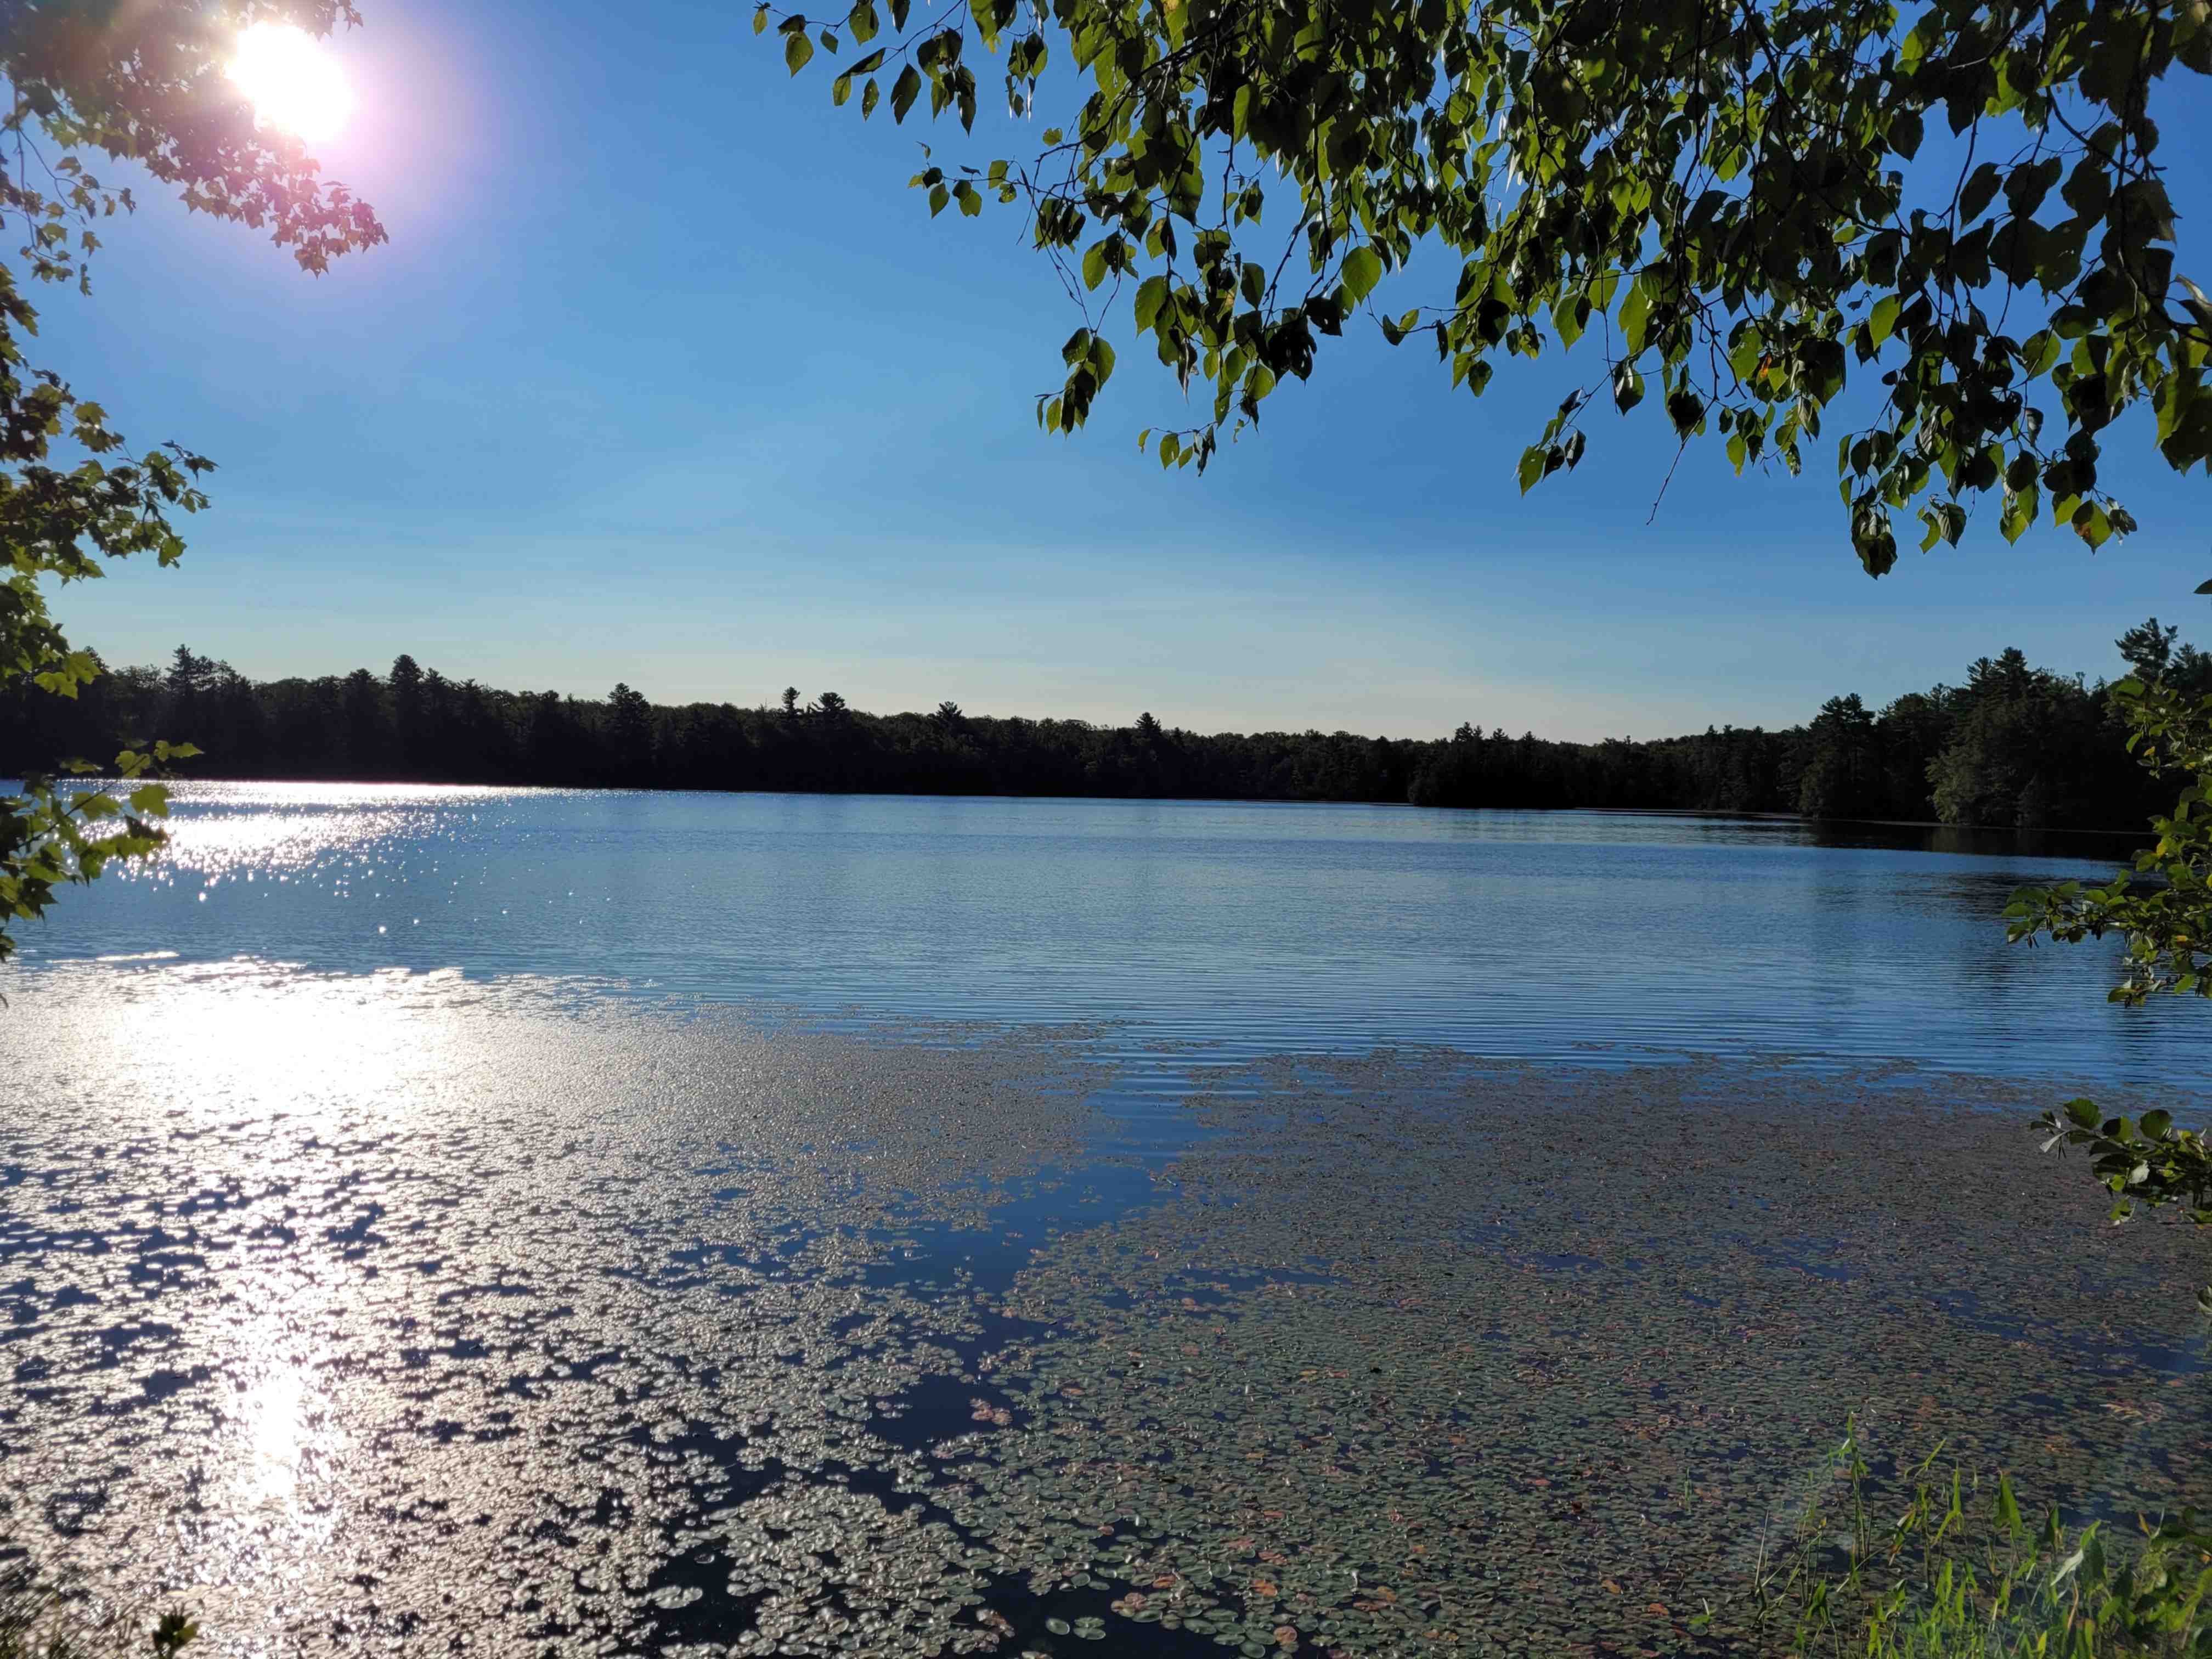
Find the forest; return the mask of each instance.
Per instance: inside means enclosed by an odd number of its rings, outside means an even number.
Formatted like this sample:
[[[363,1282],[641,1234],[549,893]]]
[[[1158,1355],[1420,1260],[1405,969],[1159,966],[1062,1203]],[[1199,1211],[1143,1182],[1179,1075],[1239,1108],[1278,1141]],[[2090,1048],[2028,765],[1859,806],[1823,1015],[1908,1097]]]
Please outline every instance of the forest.
[[[649,788],[1405,802],[1431,807],[1633,808],[1759,812],[2024,828],[2132,829],[2171,801],[2129,757],[2106,683],[2033,667],[2017,648],[1973,661],[1960,683],[1904,695],[1876,710],[1855,694],[1831,697],[1808,723],[1778,731],[1729,726],[1658,740],[1555,741],[1464,722],[1449,738],[1423,741],[1317,731],[1201,734],[1165,725],[1148,711],[1124,727],[1079,720],[969,715],[950,701],[927,713],[866,714],[831,690],[805,700],[792,687],[775,704],[657,706],[624,684],[600,701],[453,681],[402,654],[382,678],[362,667],[343,676],[256,682],[180,645],[168,665],[112,669],[65,701],[21,685],[0,696],[0,776],[47,772],[70,757],[105,757],[157,737],[194,742],[204,753],[178,769],[183,776]],[[2212,692],[2212,657],[2152,618],[2115,641],[2127,672]]]

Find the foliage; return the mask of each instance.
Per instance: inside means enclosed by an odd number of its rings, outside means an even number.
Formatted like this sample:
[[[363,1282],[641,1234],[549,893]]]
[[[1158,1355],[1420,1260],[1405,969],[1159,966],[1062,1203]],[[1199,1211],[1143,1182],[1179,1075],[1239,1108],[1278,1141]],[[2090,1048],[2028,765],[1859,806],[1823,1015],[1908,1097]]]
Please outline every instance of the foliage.
[[[176,443],[131,455],[101,406],[26,356],[39,317],[27,294],[31,284],[70,284],[88,295],[100,222],[136,207],[130,188],[103,182],[94,166],[126,161],[175,191],[188,207],[266,230],[310,273],[320,273],[332,257],[384,240],[375,216],[341,185],[327,182],[295,139],[260,128],[224,71],[236,29],[258,21],[289,22],[319,33],[358,20],[347,0],[239,0],[219,9],[192,0],[145,0],[144,4],[11,4],[0,8],[0,63],[10,100],[0,132],[0,217],[21,228],[15,262],[0,261],[0,686],[31,686],[46,696],[75,699],[100,671],[95,657],[70,646],[50,615],[46,586],[99,577],[104,560],[150,553],[167,567],[185,550],[175,518],[207,505],[198,481],[212,464]],[[21,794],[0,800],[0,960],[15,948],[9,924],[44,913],[60,882],[91,879],[107,861],[151,851],[166,799],[159,783],[138,781],[127,807],[103,790],[61,791],[35,778]],[[177,750],[132,742],[114,765],[130,781]]]
[[[2046,1152],[2062,1145],[2087,1149],[2093,1171],[2116,1197],[2109,1218],[2117,1224],[2131,1218],[2138,1203],[2153,1207],[2179,1204],[2195,1225],[2212,1227],[2212,1150],[2201,1133],[2175,1127],[2171,1114],[2160,1109],[2143,1114],[2139,1121],[2124,1115],[2105,1118],[2091,1100],[2077,1099],[2039,1119],[2037,1127],[2049,1136],[2043,1146]],[[2212,1288],[2200,1293],[2200,1300],[2212,1310]]]
[[[119,1615],[91,1613],[80,1601],[65,1597],[41,1580],[25,1560],[0,1559],[0,1659],[121,1659],[121,1655],[152,1653],[154,1659],[172,1659],[197,1640],[198,1626],[181,1612],[172,1611],[159,1616],[149,1631]]]
[[[163,837],[149,820],[167,815],[167,790],[160,782],[139,781],[122,801],[103,788],[68,788],[33,774],[16,797],[0,797],[0,917],[10,921],[35,919],[50,906],[60,884],[93,881],[112,860],[146,855],[162,844]],[[155,763],[198,755],[196,746],[157,742],[149,753],[125,749],[116,759],[115,770],[125,782],[141,780]],[[13,951],[13,941],[0,926],[0,961]]]
[[[2130,678],[2114,688],[2112,696],[2131,728],[2128,744],[2153,776],[2181,775],[2186,781],[2171,813],[2154,819],[2156,841],[2105,887],[2086,888],[2079,882],[2021,891],[2007,908],[2009,938],[2015,942],[2044,935],[2068,944],[2117,933],[2127,941],[2123,975],[2111,999],[2135,1006],[2157,993],[2212,996],[2212,692],[2187,693],[2165,682]]]
[[[1737,468],[1775,458],[1794,473],[1854,372],[1880,379],[1879,409],[1837,447],[1851,540],[1869,574],[1894,565],[1898,514],[1917,510],[1924,547],[1960,538],[1973,498],[1995,494],[2008,540],[2047,510],[2094,548],[2133,521],[2099,484],[2100,434],[2128,407],[2151,404],[2162,456],[2184,471],[2212,455],[2212,403],[2203,388],[2212,308],[2174,270],[2175,230],[2154,111],[2184,107],[2212,66],[2212,21],[2201,6],[2143,0],[970,0],[935,9],[889,0],[890,40],[875,0],[818,19],[763,3],[754,28],[775,27],[790,72],[854,43],[830,93],[902,122],[922,96],[971,130],[979,111],[978,51],[1003,54],[1006,107],[1017,118],[1052,112],[1032,157],[921,171],[930,212],[1016,203],[1085,313],[1063,349],[1065,384],[1038,399],[1042,425],[1073,430],[1115,369],[1105,318],[1126,289],[1134,326],[1183,385],[1211,384],[1208,417],[1157,442],[1163,465],[1210,459],[1225,424],[1251,421],[1282,380],[1310,375],[1322,343],[1367,311],[1387,340],[1431,342],[1455,385],[1481,393],[1500,355],[1534,357],[1589,339],[1596,360],[1519,462],[1521,488],[1580,461],[1590,408],[1656,403],[1680,438],[1718,437]],[[1415,265],[1444,270],[1449,301],[1379,305],[1385,280]]]
[[[2031,826],[2065,821],[2075,797],[2092,792],[2101,795],[2125,775],[2119,728],[2101,686],[2092,691],[2069,679],[2031,668],[2019,652],[2010,651],[1974,665],[1945,745],[1931,761],[1928,774],[1936,814],[1946,822],[1985,823],[2004,821]]]
[[[2131,730],[2128,744],[2154,778],[2179,774],[2185,783],[2171,814],[2153,820],[2157,840],[2107,885],[2094,889],[2072,882],[2017,892],[2008,907],[2008,938],[2016,943],[2045,935],[2066,944],[2117,933],[2126,940],[2121,978],[2108,994],[2112,1000],[2136,1006],[2155,994],[2212,996],[2212,685],[2182,686],[2164,678],[2123,680],[2112,696]],[[2089,1100],[2078,1099],[2037,1121],[2047,1150],[2069,1146],[2087,1148],[2093,1170],[2115,1195],[2112,1219],[2126,1220],[2138,1203],[2153,1207],[2179,1204],[2198,1226],[2212,1224],[2212,1152],[2199,1132],[2175,1128],[2166,1111],[2106,1118]],[[2179,675],[2197,665],[2172,650],[2172,637],[2153,620],[2119,642],[2135,660]],[[2212,1312],[2212,1286],[2199,1291],[2199,1304]]]
[[[1946,1480],[1934,1472],[1940,1446],[1898,1482],[1911,1493],[1891,1522],[1876,1518],[1888,1510],[1855,1423],[1830,1460],[1843,1493],[1834,1511],[1816,1501],[1802,1518],[1785,1565],[1770,1565],[1764,1553],[1753,1577],[1754,1618],[1763,1626],[1786,1615],[1793,1654],[1862,1659],[2106,1659],[2110,1656],[2170,1656],[2172,1659],[2211,1659],[2212,1536],[2191,1513],[2140,1525],[2141,1541],[2123,1545],[2097,1522],[2070,1535],[2055,1509],[2031,1531],[2008,1478],[1997,1476],[1984,1504],[1955,1468]]]
[[[1147,710],[1128,726],[972,715],[949,701],[926,714],[869,714],[829,691],[804,704],[795,687],[768,709],[707,704],[659,708],[626,684],[602,702],[457,683],[404,655],[382,680],[364,669],[340,677],[253,684],[227,665],[181,647],[166,669],[126,668],[105,675],[74,702],[0,693],[0,770],[106,747],[134,730],[186,729],[204,734],[223,775],[629,787],[1401,801],[1450,807],[1656,807],[1926,820],[1939,806],[1954,822],[2105,828],[2154,809],[2155,784],[2129,761],[2101,690],[2030,667],[2016,650],[1972,665],[1963,685],[1907,695],[1876,714],[1855,697],[1832,698],[1809,726],[1779,731],[1732,727],[1657,740],[1566,744],[1466,723],[1447,740],[1407,741],[1320,731],[1204,734],[1173,728]],[[1999,727],[2018,744],[1992,746]]]

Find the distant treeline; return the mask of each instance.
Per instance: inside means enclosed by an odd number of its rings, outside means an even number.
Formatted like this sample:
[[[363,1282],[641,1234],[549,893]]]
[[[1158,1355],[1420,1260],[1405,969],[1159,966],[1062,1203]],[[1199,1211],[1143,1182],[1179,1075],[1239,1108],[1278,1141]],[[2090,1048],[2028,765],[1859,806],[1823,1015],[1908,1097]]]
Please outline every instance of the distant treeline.
[[[656,706],[624,684],[602,702],[452,681],[403,654],[383,678],[370,672],[259,683],[180,646],[167,668],[128,667],[105,675],[73,702],[20,687],[0,696],[0,776],[49,769],[66,756],[105,757],[156,736],[195,742],[206,753],[181,769],[186,775],[710,789],[1407,802],[1424,806],[1675,808],[2028,827],[2132,828],[2160,808],[2161,791],[2131,763],[2101,683],[2039,670],[2013,648],[1972,664],[1962,684],[1905,695],[1877,712],[1853,695],[1832,698],[1808,725],[1778,731],[1730,726],[1652,741],[1557,742],[1467,723],[1445,740],[1401,740],[1317,731],[1206,735],[1170,727],[1146,712],[1131,726],[969,715],[948,701],[927,714],[869,714],[829,691],[804,702],[794,688],[775,704]],[[2130,668],[2212,690],[2212,659],[2152,620],[2117,642]]]

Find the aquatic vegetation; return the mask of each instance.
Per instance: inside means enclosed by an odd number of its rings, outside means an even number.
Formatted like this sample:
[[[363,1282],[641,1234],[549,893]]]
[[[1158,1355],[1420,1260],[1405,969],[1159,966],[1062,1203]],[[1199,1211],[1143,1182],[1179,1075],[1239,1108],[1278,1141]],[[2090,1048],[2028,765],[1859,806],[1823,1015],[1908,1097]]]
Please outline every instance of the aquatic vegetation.
[[[1960,1469],[1937,1470],[1940,1447],[1900,1475],[1879,1482],[1855,1426],[1832,1456],[1839,1489],[1808,1506],[1785,1552],[1753,1574],[1754,1623],[1788,1630],[1794,1653],[1884,1659],[2099,1659],[2110,1655],[2170,1656],[2174,1659],[2211,1654],[2212,1534],[2190,1510],[2154,1522],[2139,1518],[2134,1539],[2100,1521],[2070,1532],[2055,1510],[2032,1529],[2007,1477],[1967,1479]],[[1842,1571],[1823,1570],[1823,1563],[1840,1555]]]
[[[1914,1079],[1847,1079],[1780,1063],[1598,1069],[1486,1063],[1440,1052],[1206,1069],[1205,1094],[1120,1093],[1124,1065],[1089,1036],[768,1035],[725,1019],[505,1004],[471,990],[336,980],[259,988],[180,969],[160,993],[88,1005],[60,976],[7,1028],[7,1064],[82,1080],[46,1118],[0,1124],[1,1525],[118,1604],[189,1607],[215,1650],[442,1643],[759,1654],[1756,1651],[1766,1639],[1728,1596],[1826,1481],[1834,1425],[1853,1411],[1902,1443],[1948,1433],[1962,1463],[2013,1470],[2022,1499],[2084,1519],[2178,1510],[2212,1451],[2196,1340],[2163,1294],[2178,1244],[2082,1232],[2067,1176],[2016,1135],[2021,1090]]]

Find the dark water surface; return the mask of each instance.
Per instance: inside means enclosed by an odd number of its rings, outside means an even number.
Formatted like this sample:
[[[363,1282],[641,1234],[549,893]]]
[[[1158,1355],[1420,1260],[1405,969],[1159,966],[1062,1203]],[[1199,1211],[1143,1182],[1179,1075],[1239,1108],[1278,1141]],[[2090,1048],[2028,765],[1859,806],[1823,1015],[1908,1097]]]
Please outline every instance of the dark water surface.
[[[2008,948],[1998,915],[2023,882],[2109,874],[2127,842],[1650,814],[1452,812],[1320,805],[600,793],[296,785],[204,785],[184,791],[173,851],[159,872],[71,896],[51,927],[29,932],[30,960],[173,953],[190,963],[252,959],[347,975],[391,969],[568,983],[581,991],[718,1005],[1022,1024],[1113,1022],[1136,1042],[1191,1043],[1238,1055],[1419,1042],[1525,1058],[1587,1055],[1595,1044],[1680,1051],[1778,1053],[2126,1084],[2196,1083],[2203,1068],[2184,1010],[2117,1010],[2100,1002],[2109,951]]]
[[[2130,1014],[2103,1005],[2098,951],[2008,951],[1992,915],[2020,881],[2103,870],[2032,844],[1953,852],[1871,830],[1839,846],[1776,822],[1261,806],[224,787],[192,791],[161,872],[70,896],[7,979],[0,1028],[0,1546],[126,1609],[188,1605],[221,1654],[1587,1654],[1768,1650],[1742,1613],[1749,1573],[1833,1487],[1826,1452],[1856,1412],[1886,1465],[1944,1443],[1968,1470],[2011,1469],[2026,1503],[2116,1517],[2203,1499],[2212,1416],[2186,1230],[2100,1227],[2098,1194],[2021,1129],[2063,1082],[2130,1103],[2199,1101],[2203,1044],[2181,1008]]]

